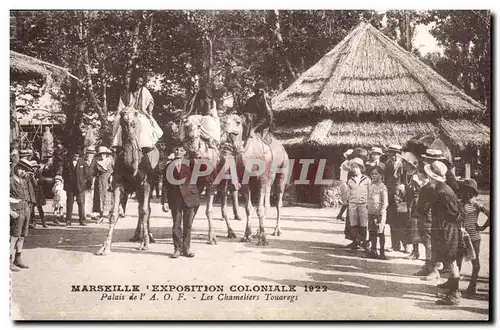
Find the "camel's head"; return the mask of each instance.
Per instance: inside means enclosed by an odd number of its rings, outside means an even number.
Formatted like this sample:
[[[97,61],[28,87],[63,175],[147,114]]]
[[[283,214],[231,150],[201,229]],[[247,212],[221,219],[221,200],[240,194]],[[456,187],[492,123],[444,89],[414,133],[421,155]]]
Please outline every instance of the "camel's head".
[[[121,124],[124,129],[127,133],[134,132],[137,125],[139,113],[136,109],[130,107],[122,110],[120,114],[121,118],[120,117]]]
[[[184,138],[188,140],[194,140],[199,138],[201,134],[201,121],[200,123],[201,116],[199,115],[193,115],[183,120],[183,125],[182,123],[184,134]]]
[[[225,117],[224,123],[224,127],[226,134],[242,138],[243,136],[244,129],[245,123],[245,118],[240,116],[236,114],[230,114]]]

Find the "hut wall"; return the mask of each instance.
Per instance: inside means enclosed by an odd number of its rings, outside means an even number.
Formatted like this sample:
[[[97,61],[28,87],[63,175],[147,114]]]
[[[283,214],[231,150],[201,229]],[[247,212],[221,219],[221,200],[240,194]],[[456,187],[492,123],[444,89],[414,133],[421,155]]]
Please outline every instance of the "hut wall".
[[[340,164],[343,162],[342,154],[345,150],[338,147],[324,147],[308,145],[287,146],[286,148],[290,159],[295,159],[289,185],[294,187],[291,190],[295,193],[285,196],[289,199],[293,199],[293,202],[323,205],[325,191],[338,185],[339,171]],[[307,180],[309,180],[309,184],[296,184],[300,177],[303,165],[299,163],[300,159],[314,159],[314,163],[310,165],[307,174]],[[315,182],[317,177],[319,164],[322,159],[326,160],[325,168],[321,179],[327,180],[334,179],[333,185],[320,185]]]

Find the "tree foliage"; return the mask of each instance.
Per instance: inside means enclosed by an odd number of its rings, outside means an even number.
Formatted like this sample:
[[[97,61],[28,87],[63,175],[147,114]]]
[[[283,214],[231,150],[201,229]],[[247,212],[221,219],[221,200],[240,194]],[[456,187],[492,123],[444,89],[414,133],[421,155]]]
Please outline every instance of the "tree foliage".
[[[485,11],[388,11],[383,13],[364,10],[283,10],[277,11],[219,10],[199,11],[183,10],[161,11],[11,11],[11,49],[67,68],[82,80],[84,84],[69,83],[64,86],[64,108],[70,122],[78,126],[82,112],[96,112],[105,128],[109,129],[108,118],[116,109],[120,93],[128,87],[132,73],[137,70],[148,74],[150,90],[155,98],[155,115],[163,125],[174,119],[173,110],[182,108],[191,98],[200,85],[207,84],[220,105],[225,97],[233,96],[233,107],[241,107],[256,81],[264,82],[270,91],[278,92],[293,82],[296,77],[313,65],[347,35],[363,18],[408,49],[414,51],[412,42],[416,25],[434,23],[430,31],[444,49],[444,55],[428,54],[423,58],[448,80],[482,102],[490,105],[490,13]]]

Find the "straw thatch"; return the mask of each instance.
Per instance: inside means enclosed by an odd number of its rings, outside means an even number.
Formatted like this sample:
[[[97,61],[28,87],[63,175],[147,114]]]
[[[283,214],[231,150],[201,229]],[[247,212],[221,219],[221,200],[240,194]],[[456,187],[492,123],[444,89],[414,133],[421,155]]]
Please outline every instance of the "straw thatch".
[[[12,73],[19,75],[24,75],[31,76],[31,75],[43,77],[51,76],[56,77],[70,77],[80,82],[82,81],[70,73],[69,73],[68,69],[37,59],[33,57],[18,53],[14,51],[10,51],[10,69]]]
[[[313,125],[301,125],[295,124],[294,126],[288,125],[284,125],[279,127],[274,130],[274,134],[283,144],[287,146],[291,145],[295,145],[303,143],[309,136],[313,128]]]
[[[467,120],[452,120],[440,119],[439,124],[440,128],[444,134],[448,137],[449,141],[455,144],[461,150],[468,148],[476,148],[490,144],[491,136],[490,128],[480,123]]]
[[[283,92],[273,99],[273,108],[280,120],[289,117],[298,118],[304,115],[309,118],[318,116],[336,120],[349,120],[353,118],[372,120],[378,117],[406,119],[413,117],[428,116],[436,117],[447,116],[458,118],[466,116],[476,117],[485,113],[485,107],[471,98],[448,82],[416,57],[402,48],[368,23],[363,22],[356,28],[341,42]]]
[[[278,130],[276,135],[287,145],[295,145],[306,144],[318,146],[377,146],[395,143],[403,145],[414,136],[421,134],[429,134],[446,137],[449,142],[462,150],[467,147],[488,144],[490,140],[490,131],[488,127],[475,122],[486,113],[485,107],[455,87],[413,55],[402,48],[368,23],[362,22],[339,44],[284,91],[273,99],[273,104]],[[302,128],[298,124],[292,129],[283,125],[289,122],[306,123]]]
[[[63,113],[57,112],[52,109],[37,108],[32,110],[28,113],[21,116],[18,121],[19,125],[23,126],[38,125],[59,125],[65,123],[66,117]]]

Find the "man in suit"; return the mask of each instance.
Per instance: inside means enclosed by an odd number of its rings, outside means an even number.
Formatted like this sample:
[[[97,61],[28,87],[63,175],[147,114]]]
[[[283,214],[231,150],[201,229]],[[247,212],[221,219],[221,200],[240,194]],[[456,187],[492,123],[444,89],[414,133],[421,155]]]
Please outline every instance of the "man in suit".
[[[76,201],[78,206],[79,222],[81,226],[85,226],[85,192],[91,184],[90,170],[85,160],[81,156],[81,152],[78,151],[73,155],[71,160],[65,162],[63,171],[64,189],[67,193],[67,212],[66,225],[70,227],[74,201],[76,196]]]
[[[168,213],[169,207],[172,214],[173,222],[172,233],[174,245],[174,253],[171,258],[178,258],[181,254],[186,257],[190,258],[194,257],[194,253],[190,251],[191,233],[192,223],[200,204],[199,197],[199,191],[196,183],[191,184],[192,166],[192,162],[185,158],[186,151],[182,145],[176,144],[174,151],[175,158],[166,168],[163,178],[162,199],[163,211]]]

